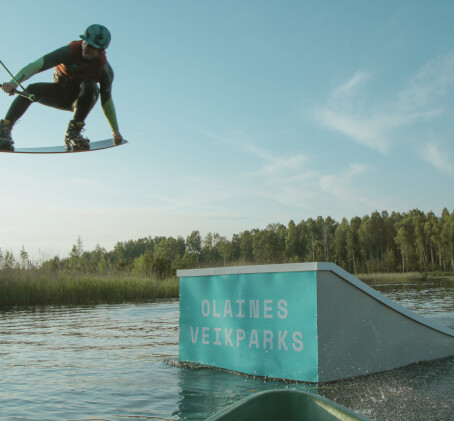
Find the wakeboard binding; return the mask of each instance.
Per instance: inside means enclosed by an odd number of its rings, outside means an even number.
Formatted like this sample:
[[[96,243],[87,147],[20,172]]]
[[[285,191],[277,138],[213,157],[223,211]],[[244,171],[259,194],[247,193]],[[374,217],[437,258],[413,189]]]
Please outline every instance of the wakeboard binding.
[[[90,140],[82,135],[81,133],[85,124],[83,122],[79,122],[75,120],[71,120],[68,125],[68,127],[65,136],[65,146],[67,150],[79,151],[82,150],[90,150]]]
[[[14,151],[14,147],[13,145],[14,143],[11,136],[12,124],[7,120],[0,120],[0,150],[5,151]]]

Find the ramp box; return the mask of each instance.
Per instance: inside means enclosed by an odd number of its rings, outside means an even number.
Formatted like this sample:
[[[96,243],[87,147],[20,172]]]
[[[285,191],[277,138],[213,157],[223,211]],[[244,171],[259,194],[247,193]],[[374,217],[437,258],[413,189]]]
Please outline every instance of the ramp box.
[[[416,362],[436,359],[454,355],[454,330],[426,319],[406,309],[379,293],[333,263],[302,263],[298,264],[268,265],[184,270],[177,271],[180,283],[179,360],[207,365],[252,375],[309,382],[326,382],[393,369]]]

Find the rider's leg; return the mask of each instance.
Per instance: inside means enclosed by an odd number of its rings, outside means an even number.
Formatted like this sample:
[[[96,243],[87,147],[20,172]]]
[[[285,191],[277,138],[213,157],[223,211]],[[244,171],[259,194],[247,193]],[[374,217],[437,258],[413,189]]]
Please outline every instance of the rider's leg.
[[[83,80],[80,85],[80,91],[72,106],[74,112],[73,119],[69,122],[65,138],[65,143],[67,148],[80,149],[84,149],[89,147],[89,140],[81,135],[81,132],[85,124],[84,122],[89,113],[97,102],[99,95],[99,89],[97,83],[92,80]]]

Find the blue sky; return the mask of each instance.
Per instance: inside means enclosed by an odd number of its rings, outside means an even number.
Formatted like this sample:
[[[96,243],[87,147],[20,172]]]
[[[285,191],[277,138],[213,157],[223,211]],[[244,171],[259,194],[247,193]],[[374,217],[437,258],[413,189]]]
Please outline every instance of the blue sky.
[[[23,247],[35,258],[65,257],[80,236],[87,251],[99,245],[110,251],[116,242],[148,236],[185,236],[198,229],[201,233],[216,232],[229,237],[246,229],[328,215],[337,220],[384,210],[404,212],[414,208],[441,214],[443,207],[454,210],[454,99],[454,29],[452,23],[454,4],[451,0],[423,1],[188,0],[80,1],[25,1],[11,20],[3,19],[0,29],[3,42],[0,59],[14,72],[42,55],[74,40],[92,23],[102,23],[112,31],[112,42],[106,54],[115,72],[113,95],[121,131],[130,144],[101,152],[44,156],[0,153],[0,176],[2,181],[0,247],[17,253]],[[34,103],[12,131],[16,147],[60,145],[71,114]],[[95,141],[111,137],[109,127],[98,103],[87,119],[86,135]],[[0,94],[0,107],[4,116],[12,99],[5,94]],[[52,71],[46,71],[26,82],[51,81]],[[4,82],[10,79],[2,68]]]

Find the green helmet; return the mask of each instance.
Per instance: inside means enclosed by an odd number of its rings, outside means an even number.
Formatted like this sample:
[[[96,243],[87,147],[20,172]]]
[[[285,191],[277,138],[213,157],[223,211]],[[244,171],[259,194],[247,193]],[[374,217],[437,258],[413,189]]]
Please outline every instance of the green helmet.
[[[111,35],[108,29],[102,25],[96,24],[88,26],[83,35],[80,35],[80,38],[85,41],[93,47],[98,48],[104,49],[108,47],[111,39]]]

